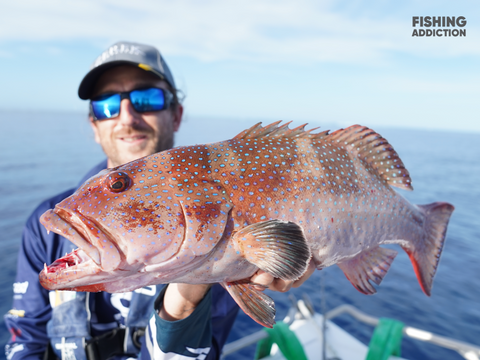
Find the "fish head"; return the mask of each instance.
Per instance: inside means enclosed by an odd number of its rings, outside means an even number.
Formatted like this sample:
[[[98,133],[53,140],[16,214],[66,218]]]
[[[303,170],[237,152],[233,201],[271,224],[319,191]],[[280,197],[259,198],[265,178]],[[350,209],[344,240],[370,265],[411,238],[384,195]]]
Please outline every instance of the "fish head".
[[[185,221],[181,203],[171,196],[172,179],[155,170],[156,165],[148,157],[111,169],[104,170],[86,181],[76,192],[43,214],[40,220],[47,230],[60,234],[79,248],[57,260],[41,272],[40,281],[45,288],[63,290],[121,292],[147,285],[138,282],[139,276],[145,281],[151,281],[151,276],[143,276],[149,266],[167,264],[179,251],[185,235]],[[168,273],[168,266],[164,266],[164,273]],[[131,278],[130,282],[124,279]]]

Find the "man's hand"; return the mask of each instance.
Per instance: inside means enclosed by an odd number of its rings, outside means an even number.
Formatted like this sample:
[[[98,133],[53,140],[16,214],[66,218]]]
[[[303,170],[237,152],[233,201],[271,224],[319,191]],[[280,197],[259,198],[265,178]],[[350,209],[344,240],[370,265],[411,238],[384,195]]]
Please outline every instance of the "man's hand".
[[[204,284],[196,285],[186,284],[172,283],[168,285],[165,293],[163,303],[161,308],[159,311],[159,316],[163,319],[169,321],[175,321],[183,319],[189,316],[195,309],[204,297],[212,285],[213,284]]]
[[[315,265],[313,260],[311,260],[305,272],[298,280],[294,281],[287,281],[277,278],[275,278],[271,275],[259,269],[256,274],[251,277],[251,281],[260,286],[254,286],[258,290],[263,290],[267,288],[273,291],[285,292],[291,289],[292,286],[296,288],[303,284],[313,273],[316,269]]]

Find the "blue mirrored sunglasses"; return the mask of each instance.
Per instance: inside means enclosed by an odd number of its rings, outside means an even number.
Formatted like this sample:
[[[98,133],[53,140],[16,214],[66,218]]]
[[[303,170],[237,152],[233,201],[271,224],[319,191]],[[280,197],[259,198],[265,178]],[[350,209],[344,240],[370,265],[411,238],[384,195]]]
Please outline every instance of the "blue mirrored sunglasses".
[[[139,89],[128,92],[112,93],[105,94],[90,100],[91,111],[95,120],[101,120],[113,118],[119,115],[121,101],[126,98],[130,99],[133,108],[139,113],[151,111],[159,111],[169,108],[174,98],[173,94],[169,90],[158,88],[149,88],[145,89]]]

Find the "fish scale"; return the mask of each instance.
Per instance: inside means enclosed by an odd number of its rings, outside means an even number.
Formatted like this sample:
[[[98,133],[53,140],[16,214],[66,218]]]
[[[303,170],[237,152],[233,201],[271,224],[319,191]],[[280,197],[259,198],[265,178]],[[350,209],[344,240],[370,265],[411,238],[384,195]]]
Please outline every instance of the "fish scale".
[[[353,163],[346,150],[330,144],[321,144],[308,138],[293,139],[277,138],[257,142],[241,140],[223,143],[211,148],[211,171],[221,175],[220,180],[235,205],[234,219],[236,227],[247,225],[258,219],[262,220],[278,218],[288,221],[297,222],[302,225],[313,248],[339,245],[350,250],[356,247],[360,249],[373,243],[378,243],[378,236],[387,237],[398,228],[410,228],[400,224],[407,214],[406,202],[396,211],[396,206],[389,206],[398,202],[397,195],[384,180],[370,173],[366,167]],[[226,171],[222,161],[223,157],[230,167],[240,169],[236,171]],[[325,264],[319,260],[316,266],[323,267],[336,262],[336,258],[332,258],[330,262]],[[343,228],[344,234],[340,233],[339,223],[348,223],[350,229]],[[370,242],[358,242],[359,233],[366,237]],[[384,230],[384,234],[378,235],[377,228]],[[376,216],[371,214],[372,209],[377,211]],[[362,213],[370,212],[369,216],[363,216]],[[291,170],[300,165],[300,170]],[[340,234],[349,236],[341,239]],[[330,257],[327,252],[323,257]],[[346,180],[340,180],[340,176]]]
[[[251,286],[248,280],[259,268],[283,280],[296,280],[303,274],[311,259],[318,269],[337,264],[356,288],[366,294],[376,293],[373,284],[380,284],[397,252],[379,246],[383,244],[399,244],[409,255],[423,291],[429,295],[443,245],[448,221],[453,209],[452,205],[440,202],[427,205],[412,205],[391,187],[412,190],[410,177],[398,155],[387,141],[371,129],[357,125],[331,133],[306,131],[303,125],[292,130],[278,122],[264,127],[258,124],[224,142],[181,147],[158,153],[100,173],[90,179],[74,194],[43,215],[41,221],[48,229],[61,233],[79,246],[79,250],[45,268],[40,275],[41,284],[50,289],[121,292],[152,284],[176,282],[191,284],[221,282],[245,312],[262,325],[273,326],[274,310],[271,299]]]

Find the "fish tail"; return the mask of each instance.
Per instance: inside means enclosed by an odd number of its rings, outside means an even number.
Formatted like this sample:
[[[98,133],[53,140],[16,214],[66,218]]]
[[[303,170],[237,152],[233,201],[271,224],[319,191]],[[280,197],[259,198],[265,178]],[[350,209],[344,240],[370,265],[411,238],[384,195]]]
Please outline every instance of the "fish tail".
[[[453,205],[443,202],[438,202],[426,205],[417,205],[420,210],[427,216],[424,225],[424,235],[422,240],[409,246],[401,246],[409,256],[418,280],[423,291],[428,296],[430,296],[434,278],[443,248],[448,224],[451,215],[454,209]]]

